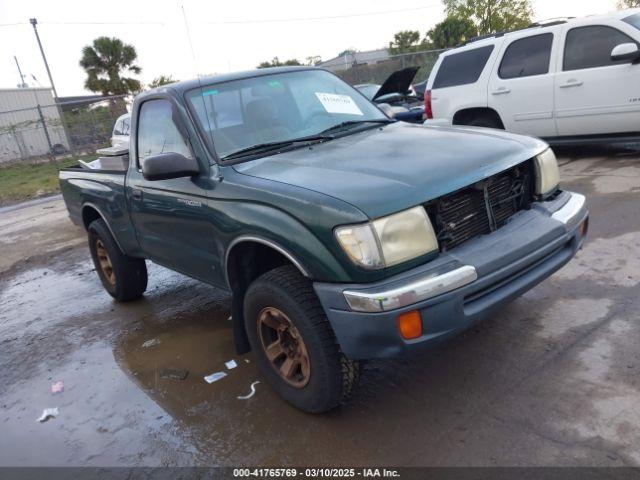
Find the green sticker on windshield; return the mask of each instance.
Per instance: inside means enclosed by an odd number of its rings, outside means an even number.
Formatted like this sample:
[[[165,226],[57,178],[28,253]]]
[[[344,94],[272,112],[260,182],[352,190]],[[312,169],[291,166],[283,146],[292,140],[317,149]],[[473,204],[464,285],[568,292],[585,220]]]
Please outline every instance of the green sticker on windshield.
[[[268,83],[269,86],[272,87],[277,87],[281,86],[281,83],[279,81],[275,80],[270,80]]]
[[[203,93],[203,96],[216,95],[220,92],[217,90],[208,90]]]

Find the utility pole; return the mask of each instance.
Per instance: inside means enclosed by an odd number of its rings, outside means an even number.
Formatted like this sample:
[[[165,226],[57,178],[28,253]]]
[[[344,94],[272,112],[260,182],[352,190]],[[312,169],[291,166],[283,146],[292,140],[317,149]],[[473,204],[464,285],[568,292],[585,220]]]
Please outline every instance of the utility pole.
[[[65,137],[68,143],[69,148],[72,153],[75,153],[68,131],[68,128],[65,120],[64,115],[61,109],[58,105],[59,99],[57,92],[50,70],[41,42],[38,32],[37,27],[37,23],[38,23],[36,18],[31,18],[30,22],[33,27],[37,42],[41,53],[54,95],[54,102],[60,118],[64,132]],[[48,137],[48,131],[47,134]]]
[[[43,48],[40,39],[37,28],[37,18],[31,18],[30,23],[32,24],[37,41],[45,66],[50,82],[54,95],[55,101],[58,102],[58,95],[56,89],[50,70]]]
[[[28,84],[25,81],[25,75],[23,75],[17,58],[14,54],[14,58],[19,74],[20,78],[20,82],[18,86],[20,88],[28,88]]]

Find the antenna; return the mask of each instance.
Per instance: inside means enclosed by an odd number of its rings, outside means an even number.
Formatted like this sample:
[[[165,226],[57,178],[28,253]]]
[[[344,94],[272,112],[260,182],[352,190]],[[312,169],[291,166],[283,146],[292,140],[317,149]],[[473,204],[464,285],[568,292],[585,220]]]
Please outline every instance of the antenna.
[[[20,82],[17,86],[19,87],[17,88],[27,88],[29,87],[27,83],[25,81],[25,75],[23,75],[17,58],[14,54],[14,58],[19,74],[20,78]]]
[[[197,77],[199,80],[200,76],[198,73],[196,58],[189,26],[187,19],[186,13],[183,5],[181,5],[181,8],[185,25],[185,27],[190,48],[194,65],[194,69]]]
[[[196,75],[200,91],[200,95],[206,119],[210,142],[213,147],[213,133],[210,118],[210,113],[204,98],[204,92],[201,77],[198,73],[197,63],[191,35],[184,5],[181,5],[186,31],[190,47]],[[219,169],[216,173],[216,179],[221,182],[223,178]]]

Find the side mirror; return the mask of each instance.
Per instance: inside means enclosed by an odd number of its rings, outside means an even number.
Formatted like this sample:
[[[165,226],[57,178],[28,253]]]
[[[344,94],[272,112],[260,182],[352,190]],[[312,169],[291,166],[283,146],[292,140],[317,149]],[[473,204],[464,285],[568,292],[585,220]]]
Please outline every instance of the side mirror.
[[[184,177],[189,177],[200,173],[199,164],[195,158],[190,158],[178,153],[163,153],[150,156],[142,160],[142,171],[144,178],[150,181],[161,180]]]
[[[633,43],[626,43],[615,46],[611,53],[611,59],[614,61],[626,61],[634,63],[640,60],[640,51],[637,44]]]

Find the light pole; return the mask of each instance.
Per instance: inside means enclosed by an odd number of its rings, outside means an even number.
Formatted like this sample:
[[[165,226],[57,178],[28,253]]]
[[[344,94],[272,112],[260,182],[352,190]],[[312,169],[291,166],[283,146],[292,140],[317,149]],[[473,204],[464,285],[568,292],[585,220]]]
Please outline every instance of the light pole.
[[[58,97],[56,89],[50,70],[43,48],[40,39],[37,28],[37,19],[31,17],[30,22],[33,27],[34,31],[42,56],[45,66],[55,98],[55,101],[58,102]]]
[[[37,42],[41,53],[54,95],[54,102],[63,127],[64,135],[68,143],[70,151],[74,154],[74,149],[68,133],[68,128],[62,111],[58,104],[59,102],[59,98],[57,92],[43,48],[40,39],[37,28],[37,23],[38,23],[36,18],[31,18],[30,22],[33,27]]]

